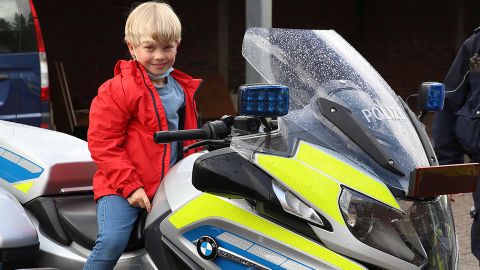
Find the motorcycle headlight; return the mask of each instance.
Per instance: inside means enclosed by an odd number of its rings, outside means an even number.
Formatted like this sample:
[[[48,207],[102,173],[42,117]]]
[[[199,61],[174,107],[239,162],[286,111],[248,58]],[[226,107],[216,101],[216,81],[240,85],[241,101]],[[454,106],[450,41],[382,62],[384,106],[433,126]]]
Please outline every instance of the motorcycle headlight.
[[[275,193],[284,210],[287,212],[292,214],[317,225],[324,226],[324,224],[322,220],[314,209],[309,206],[302,201],[295,195],[286,189],[284,188],[274,181],[273,180],[272,186]]]
[[[415,202],[410,208],[408,212],[414,227],[427,254],[428,260],[428,269],[458,269],[458,252],[453,218],[449,203],[446,195],[438,197],[434,200],[427,202]]]
[[[342,214],[349,230],[357,239],[370,246],[385,252],[415,265],[421,267],[427,263],[427,255],[408,215],[400,212],[390,207],[357,192],[343,188],[339,203]]]

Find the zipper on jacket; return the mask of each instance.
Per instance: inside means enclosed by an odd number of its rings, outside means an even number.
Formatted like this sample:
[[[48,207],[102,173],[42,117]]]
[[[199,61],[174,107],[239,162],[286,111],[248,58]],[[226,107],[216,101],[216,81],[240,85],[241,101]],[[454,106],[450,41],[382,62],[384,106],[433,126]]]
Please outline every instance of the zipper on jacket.
[[[161,125],[160,117],[158,111],[158,110],[154,96],[153,91],[151,90],[146,82],[144,75],[141,68],[140,67],[138,62],[136,62],[137,66],[138,67],[145,85],[148,90],[152,100],[154,107],[158,125],[160,130],[162,130]],[[164,178],[165,159],[166,155],[166,149],[167,145],[165,144],[164,143],[164,148],[162,160],[162,169],[161,178],[160,180]]]
[[[203,83],[203,78],[200,83],[196,89],[192,98],[193,99],[192,102],[193,103],[195,104],[195,98],[197,94],[199,89],[202,87]],[[198,118],[198,114],[196,109],[194,105],[194,111],[197,121],[197,128],[200,128],[201,127],[200,122]]]

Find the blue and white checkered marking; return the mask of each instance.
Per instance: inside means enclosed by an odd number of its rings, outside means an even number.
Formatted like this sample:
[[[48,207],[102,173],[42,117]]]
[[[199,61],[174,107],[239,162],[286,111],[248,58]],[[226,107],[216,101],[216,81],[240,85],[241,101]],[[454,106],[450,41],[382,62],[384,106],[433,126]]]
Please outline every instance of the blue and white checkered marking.
[[[37,178],[43,173],[44,169],[32,162],[19,155],[8,150],[4,148],[0,147],[0,180],[4,180],[10,183],[15,183],[21,181]]]
[[[207,225],[203,225],[185,233],[182,235],[193,243],[198,239],[202,238],[206,235],[216,241],[224,250],[232,252],[256,263],[273,270],[314,270],[313,268],[282,254],[232,233],[226,231],[220,228]],[[246,269],[245,266],[239,263],[225,258],[221,256],[217,256],[214,261],[217,266],[221,269],[236,270],[242,270]],[[205,244],[212,245],[206,241],[200,244],[200,248],[197,244],[197,250],[202,257],[207,249]]]
[[[211,244],[207,242],[203,242],[201,245],[201,250],[202,254],[204,254],[206,256],[210,256],[212,254],[213,250],[212,246]]]

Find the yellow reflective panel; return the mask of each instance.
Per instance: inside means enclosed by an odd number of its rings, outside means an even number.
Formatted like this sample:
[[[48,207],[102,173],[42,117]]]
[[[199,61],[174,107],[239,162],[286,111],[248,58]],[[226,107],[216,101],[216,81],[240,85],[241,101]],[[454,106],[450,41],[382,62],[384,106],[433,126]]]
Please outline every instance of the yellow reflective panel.
[[[348,164],[304,142],[300,142],[295,159],[296,159],[330,176],[350,188],[373,198],[392,207],[400,210],[399,204],[385,184],[376,180],[360,171]]]
[[[312,256],[317,258],[321,261],[342,269],[347,269],[352,270],[364,268],[358,264],[318,244],[269,221],[232,204],[215,196],[206,193],[199,196],[172,214],[169,220],[177,230],[206,218],[219,218],[226,219],[254,230],[264,235]]]
[[[261,167],[291,190],[301,195],[308,203],[317,207],[327,215],[335,219],[339,224],[344,225],[345,223],[340,211],[338,203],[338,199],[341,189],[337,182],[324,175],[300,162],[292,158],[288,158],[270,155],[257,154],[257,164]]]
[[[27,181],[29,182],[25,182],[18,184],[14,184],[13,186],[19,190],[25,193],[28,193],[29,190],[33,184],[33,181]]]

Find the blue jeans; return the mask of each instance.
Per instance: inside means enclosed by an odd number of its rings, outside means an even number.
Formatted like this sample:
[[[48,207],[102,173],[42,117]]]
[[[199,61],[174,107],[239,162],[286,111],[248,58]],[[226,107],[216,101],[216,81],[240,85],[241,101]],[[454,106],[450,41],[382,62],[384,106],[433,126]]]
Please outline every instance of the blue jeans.
[[[98,231],[96,243],[84,267],[84,270],[100,270],[113,269],[128,243],[134,223],[143,209],[131,206],[125,198],[117,195],[109,195],[100,198],[97,202],[97,218],[99,231]]]

